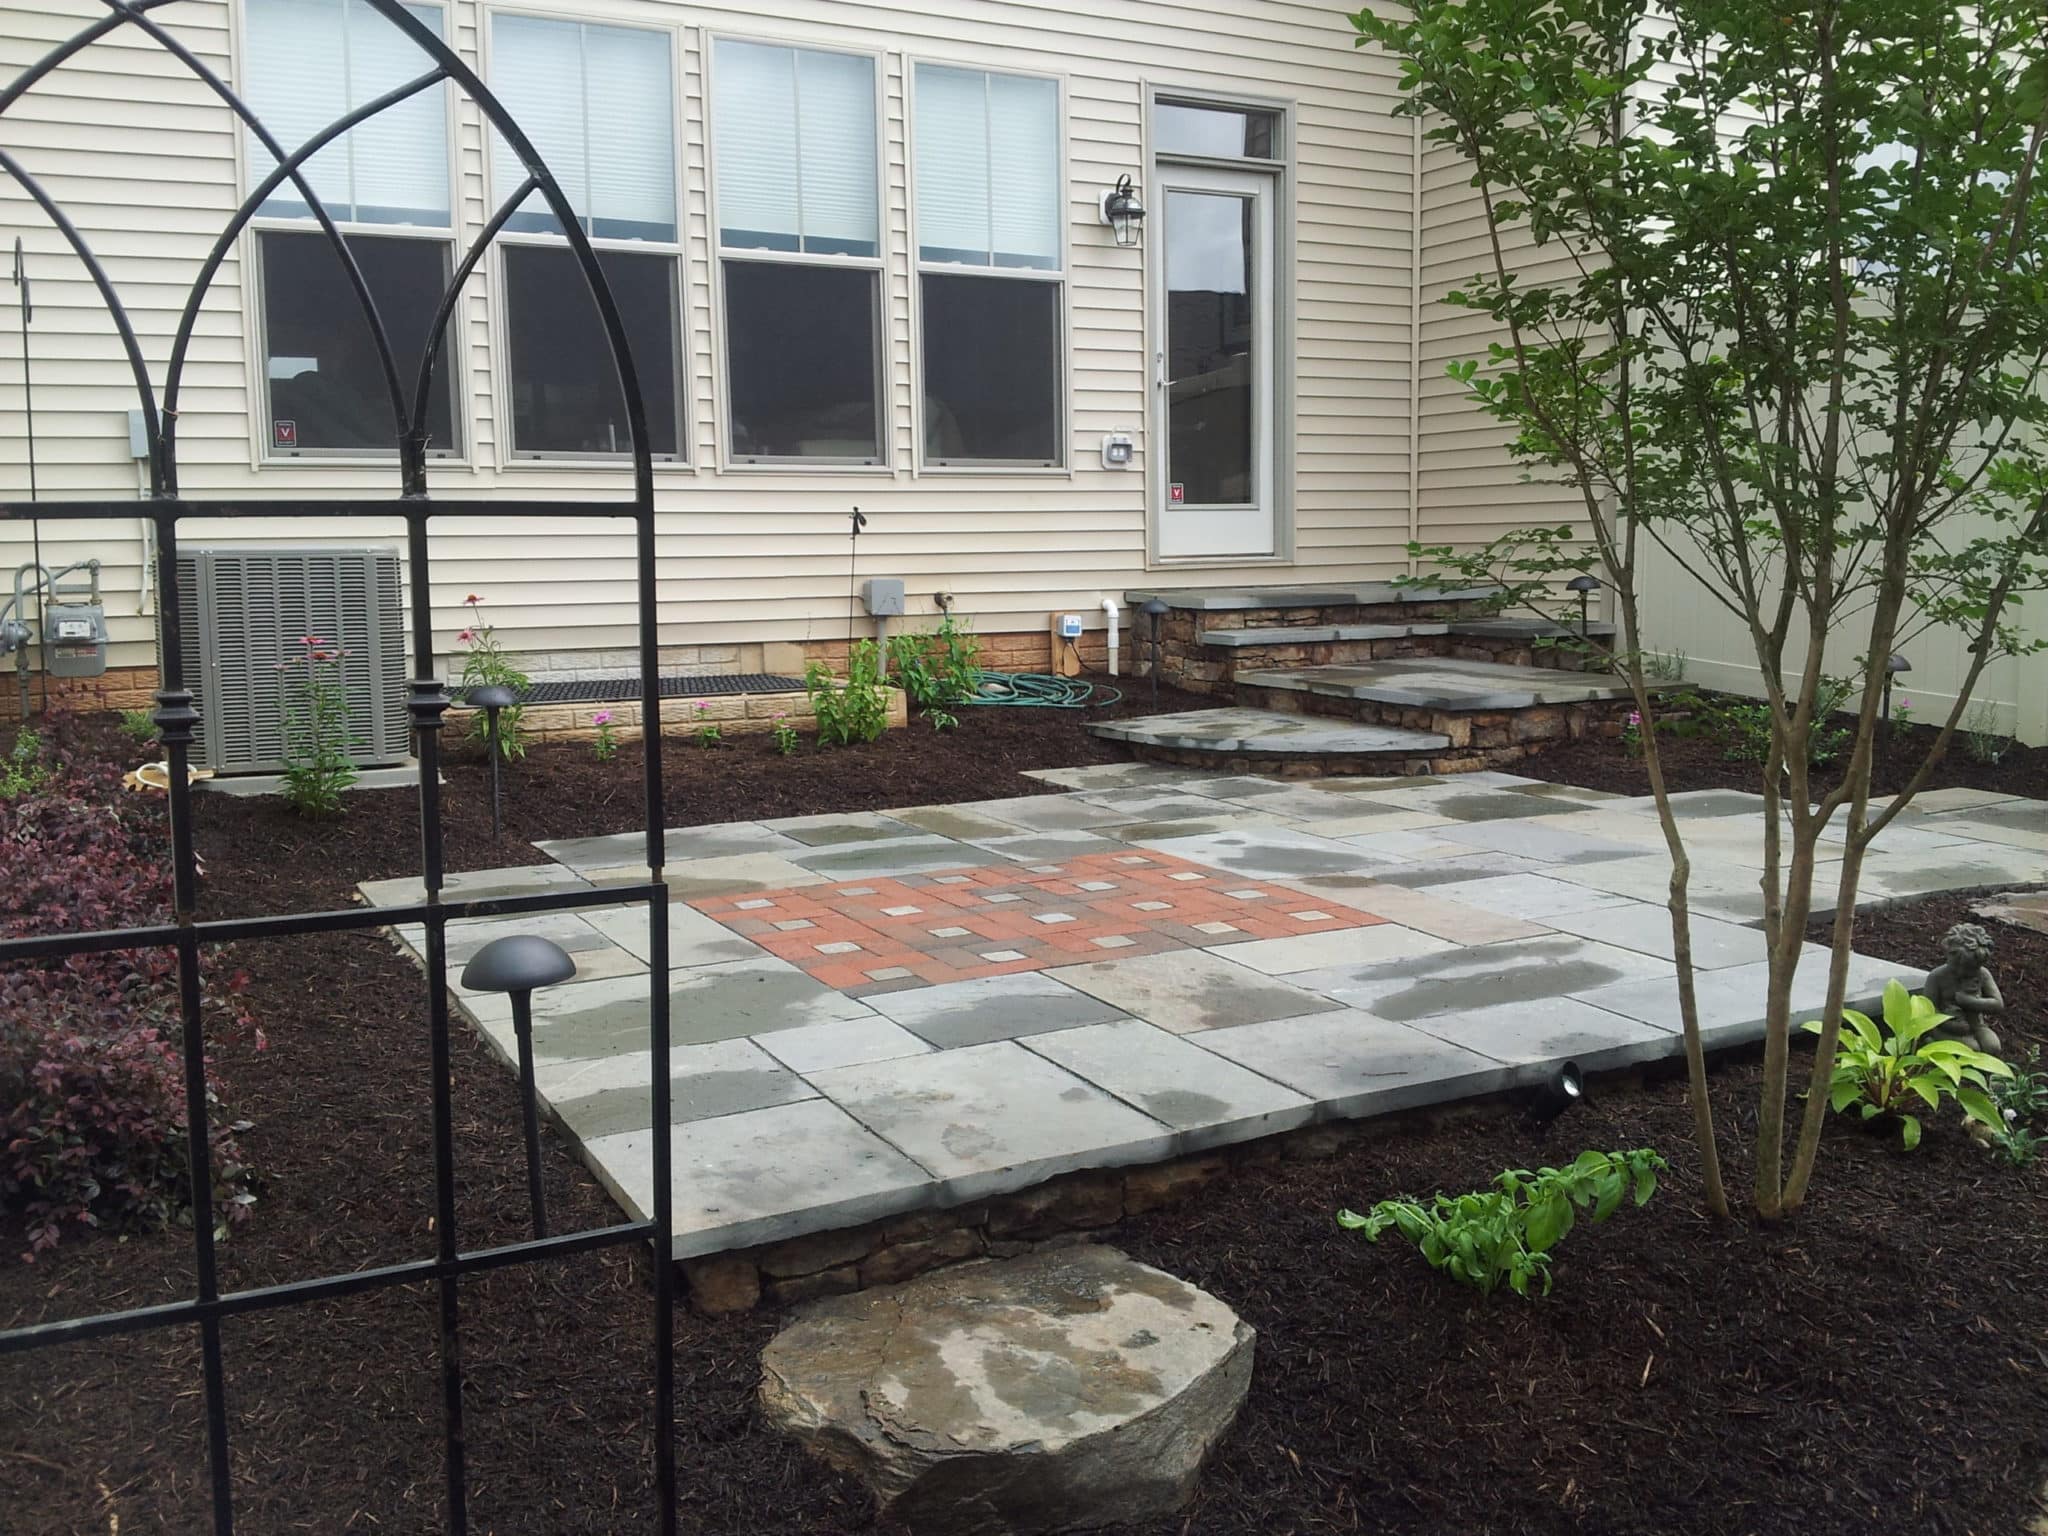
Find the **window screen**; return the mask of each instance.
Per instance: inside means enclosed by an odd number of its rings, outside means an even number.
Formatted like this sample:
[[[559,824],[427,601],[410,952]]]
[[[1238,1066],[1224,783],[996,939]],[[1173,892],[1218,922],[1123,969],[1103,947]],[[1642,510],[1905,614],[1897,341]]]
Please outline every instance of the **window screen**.
[[[630,452],[631,435],[609,345],[576,256],[564,246],[515,244],[504,247],[507,359],[516,453],[601,454]],[[626,330],[648,421],[650,451],[657,455],[676,457],[680,451],[677,369],[676,258],[604,250],[597,254]]]
[[[731,453],[739,459],[822,458],[874,462],[881,457],[877,320],[878,273],[857,267],[734,260],[724,265]]]

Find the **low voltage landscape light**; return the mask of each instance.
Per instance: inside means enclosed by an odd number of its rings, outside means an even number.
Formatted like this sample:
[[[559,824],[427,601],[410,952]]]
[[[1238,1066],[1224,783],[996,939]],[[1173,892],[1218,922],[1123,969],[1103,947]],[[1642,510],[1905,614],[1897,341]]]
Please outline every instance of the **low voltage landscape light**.
[[[501,834],[501,788],[500,784],[501,760],[499,716],[502,710],[517,704],[518,695],[509,686],[493,684],[467,690],[464,701],[472,707],[481,707],[486,711],[488,747],[490,762],[492,829],[494,841]]]
[[[1583,1096],[1583,1077],[1575,1061],[1566,1061],[1559,1064],[1545,1080],[1531,1094],[1528,1105],[1530,1117],[1542,1124],[1549,1123],[1580,1102]]]
[[[1589,573],[1581,573],[1566,583],[1566,589],[1578,595],[1580,614],[1579,629],[1582,642],[1589,637],[1589,619],[1588,612],[1590,595],[1601,588],[1600,580]]]
[[[1150,622],[1152,656],[1151,663],[1152,701],[1155,708],[1158,703],[1159,683],[1162,655],[1162,631],[1163,617],[1169,610],[1169,605],[1155,596],[1147,600],[1140,608]]]
[[[1131,176],[1124,174],[1117,181],[1115,188],[1099,194],[1100,221],[1113,230],[1115,242],[1121,248],[1137,244],[1142,223],[1147,212],[1133,188]]]
[[[531,935],[514,935],[492,940],[477,951],[464,966],[461,984],[471,991],[505,993],[510,997],[517,1048],[522,1118],[533,1234],[536,1239],[546,1235],[546,1221],[541,1180],[537,1106],[532,1041],[531,996],[535,989],[573,979],[577,969],[571,955],[550,940]]]

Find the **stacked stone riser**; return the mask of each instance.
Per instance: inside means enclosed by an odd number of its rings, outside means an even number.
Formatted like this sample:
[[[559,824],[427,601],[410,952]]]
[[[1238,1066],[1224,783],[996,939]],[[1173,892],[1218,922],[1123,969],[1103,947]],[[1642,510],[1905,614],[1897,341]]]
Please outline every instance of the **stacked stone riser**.
[[[1427,772],[1452,772],[1517,762],[1555,743],[1593,737],[1618,738],[1633,706],[1626,700],[1540,705],[1515,710],[1460,712],[1240,684],[1234,689],[1240,706],[1290,713],[1305,713],[1439,734],[1448,738],[1452,750],[1443,760],[1448,766],[1433,766]]]

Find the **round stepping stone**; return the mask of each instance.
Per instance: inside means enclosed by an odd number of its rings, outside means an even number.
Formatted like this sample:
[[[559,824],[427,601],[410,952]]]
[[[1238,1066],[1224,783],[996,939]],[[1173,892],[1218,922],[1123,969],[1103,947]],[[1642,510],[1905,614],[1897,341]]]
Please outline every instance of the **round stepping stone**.
[[[942,1270],[902,1285],[821,1300],[802,1309],[764,1351],[760,1400],[769,1419],[820,1457],[864,1479],[884,1513],[918,1536],[971,1532],[1018,1536],[1147,1519],[1174,1512],[1190,1499],[1203,1459],[1237,1414],[1251,1378],[1255,1332],[1219,1299],[1106,1246],[1075,1245]]]

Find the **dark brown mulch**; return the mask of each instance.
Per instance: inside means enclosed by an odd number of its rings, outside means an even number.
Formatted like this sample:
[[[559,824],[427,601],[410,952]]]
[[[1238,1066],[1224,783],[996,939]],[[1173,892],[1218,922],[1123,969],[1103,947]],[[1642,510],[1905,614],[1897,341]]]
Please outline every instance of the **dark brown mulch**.
[[[1519,771],[1556,782],[1630,795],[1651,793],[1644,761],[1617,741],[1588,738],[1552,747]],[[1966,787],[2048,798],[2048,747],[2010,746],[1996,765],[1973,760],[1959,738],[1944,755],[1925,788]],[[1729,760],[1724,738],[1709,734],[1687,737],[1666,734],[1660,740],[1660,755],[1668,788],[1674,792],[1714,787],[1760,792],[1762,768],[1758,763]],[[1939,733],[1931,726],[1913,726],[1899,733],[1896,744],[1873,773],[1873,794],[1890,794],[1904,789]],[[1810,781],[1817,797],[1839,784],[1846,762],[1815,766]]]
[[[766,735],[735,736],[726,746],[705,750],[688,737],[670,734],[663,747],[665,823],[669,827],[831,812],[849,812],[1061,791],[1059,786],[1023,776],[1025,770],[1129,761],[1124,750],[1086,734],[1091,721],[1153,712],[1151,691],[1142,682],[1094,680],[1126,691],[1121,702],[1086,710],[963,706],[956,729],[936,731],[921,716],[867,744],[820,751],[809,738],[788,758],[776,753]],[[308,824],[273,797],[239,801],[208,793],[195,803],[198,844],[216,873],[202,896],[206,917],[343,904],[357,881],[416,872],[420,858],[417,790],[351,791],[345,816],[330,824]],[[469,870],[538,862],[532,841],[637,831],[645,828],[641,744],[624,744],[611,762],[600,763],[587,743],[540,744],[505,769],[502,836],[490,833],[488,759],[466,737],[450,730],[441,797],[447,868]],[[1215,701],[1162,689],[1160,711],[1200,708]]]
[[[1194,1203],[1131,1223],[1119,1242],[1226,1298],[1261,1331],[1255,1389],[1189,1516],[1143,1532],[1257,1536],[1356,1530],[1561,1533],[2004,1532],[2019,1524],[2048,1457],[2048,1365],[2040,1256],[2048,1239],[2048,1174],[1994,1168],[1945,1122],[1909,1157],[1879,1138],[1832,1125],[1811,1208],[1775,1231],[1703,1217],[1681,1085],[1607,1088],[1547,1132],[1505,1112],[1365,1138],[1330,1161],[1248,1169]],[[242,1288],[433,1251],[427,1051],[417,975],[375,938],[337,936],[237,953],[271,1045],[228,1044],[218,1067],[266,1180],[254,1217],[222,1250],[225,1285]],[[617,1253],[495,1274],[464,1288],[472,1529],[508,1535],[648,1529],[645,1266]],[[441,1491],[432,1295],[416,1289],[234,1320],[226,1330],[240,1528],[256,1532],[431,1531]],[[0,1360],[0,1521],[9,1536],[108,1531],[198,1531],[206,1521],[196,1350],[189,1335],[167,1333]],[[1567,1240],[1550,1300],[1482,1302],[1429,1273],[1413,1252],[1338,1232],[1329,1214],[1397,1192],[1478,1186],[1505,1165],[1563,1161],[1581,1148],[1649,1145],[1675,1165],[1653,1204]],[[678,1453],[686,1531],[823,1535],[871,1528],[859,1493],[765,1432],[750,1411],[757,1355],[775,1319],[685,1319],[678,1326]],[[185,1235],[73,1239],[37,1266],[0,1262],[0,1327],[169,1298],[189,1285]],[[455,1121],[463,1245],[510,1240],[525,1222],[512,1078],[470,1041],[457,1039]],[[297,868],[309,898],[392,866],[351,867],[349,838],[294,848],[256,802],[208,803],[209,881],[221,903],[261,903],[279,877],[253,867],[266,849]],[[563,1228],[613,1220],[610,1202],[550,1139],[549,1206]],[[1755,1066],[1734,1064],[1714,1078],[1732,1184],[1754,1120]],[[2000,928],[1999,972],[2011,997],[2048,995],[2048,939]],[[1921,919],[1892,908],[1858,944],[1921,965],[1928,937],[1953,920],[1945,906]],[[2048,1037],[2039,1002],[2010,1018],[2016,1040]]]

